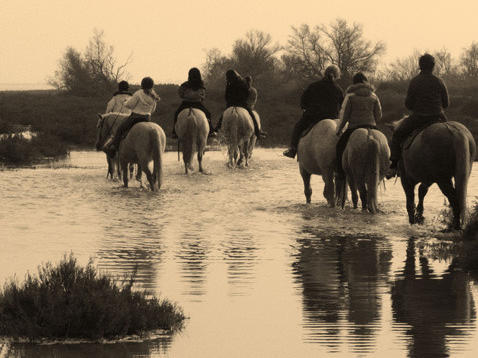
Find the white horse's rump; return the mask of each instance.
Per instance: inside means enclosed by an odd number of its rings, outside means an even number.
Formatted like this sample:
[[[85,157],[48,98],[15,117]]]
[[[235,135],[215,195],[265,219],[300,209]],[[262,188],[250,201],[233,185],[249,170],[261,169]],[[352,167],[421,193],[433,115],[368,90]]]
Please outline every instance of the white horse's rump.
[[[338,124],[341,120],[325,119],[318,122],[305,136],[300,139],[298,146],[297,156],[300,171],[304,184],[304,192],[307,204],[311,202],[312,189],[310,183],[310,179],[312,174],[322,175],[324,183],[324,196],[331,207],[335,207],[336,201],[334,182],[334,175],[336,163],[336,146],[338,139],[335,133]]]
[[[233,168],[245,161],[245,166],[247,167],[256,139],[254,132],[254,124],[252,119],[247,110],[241,107],[228,107],[223,114],[223,124],[222,126],[228,147],[228,155],[229,159],[228,163],[229,167]]]
[[[193,108],[186,108],[181,111],[178,116],[175,128],[180,143],[181,143],[186,175],[189,170],[193,171],[192,159],[196,151],[200,172],[204,172],[202,164],[202,160],[207,142],[208,135],[210,128],[205,113],[199,109]]]
[[[389,159],[390,155],[390,151],[387,139],[383,133],[375,129],[369,129],[359,128],[354,130],[348,141],[342,157],[342,165],[351,190],[352,200],[355,209],[357,206],[358,199],[357,192],[358,188],[362,205],[362,209],[367,209],[373,213],[377,213],[377,191],[379,182],[383,179],[390,165]],[[344,206],[345,196],[345,185],[341,182],[342,194],[342,207]]]

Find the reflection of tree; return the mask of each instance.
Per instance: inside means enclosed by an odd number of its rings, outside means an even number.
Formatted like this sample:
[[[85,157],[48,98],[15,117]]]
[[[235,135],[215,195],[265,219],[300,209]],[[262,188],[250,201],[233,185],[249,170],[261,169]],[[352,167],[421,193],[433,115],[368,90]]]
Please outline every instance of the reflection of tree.
[[[414,239],[410,237],[407,247],[407,255],[403,275],[400,279],[396,280],[392,290],[392,303],[395,320],[400,323],[405,323],[411,326],[407,333],[413,338],[409,348],[409,357],[438,357],[449,356],[449,350],[446,344],[447,336],[460,336],[467,335],[464,331],[453,325],[469,323],[475,316],[474,306],[469,286],[469,279],[466,273],[454,271],[451,265],[448,271],[440,278],[435,278],[426,258],[422,256],[419,257],[421,272],[421,277],[417,277],[415,262],[415,248]]]
[[[160,353],[166,353],[172,342],[172,336],[166,336],[147,342],[137,343],[97,344],[92,343],[84,344],[75,344],[69,345],[65,344],[47,345],[16,344],[11,346],[7,353],[7,356],[13,358],[62,357],[76,358],[84,357],[107,358],[119,358],[142,357],[148,357]]]
[[[298,240],[299,250],[294,266],[294,273],[302,286],[303,292],[304,314],[307,325],[311,332],[309,338],[326,344],[332,349],[339,345],[340,323],[344,319],[353,324],[355,330],[349,331],[349,335],[353,336],[354,345],[358,350],[363,342],[363,349],[369,349],[374,332],[373,323],[380,317],[380,296],[378,292],[380,278],[387,275],[390,265],[391,251],[382,244],[379,245],[380,239],[369,237],[329,237],[321,238],[306,228],[306,233],[316,237]]]

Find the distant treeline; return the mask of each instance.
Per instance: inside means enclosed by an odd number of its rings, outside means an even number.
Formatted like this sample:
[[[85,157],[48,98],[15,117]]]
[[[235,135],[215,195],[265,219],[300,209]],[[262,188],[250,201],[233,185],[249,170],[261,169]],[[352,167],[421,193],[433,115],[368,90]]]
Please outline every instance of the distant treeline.
[[[8,126],[14,124],[31,125],[32,130],[47,135],[50,141],[65,143],[70,146],[93,148],[96,134],[97,113],[103,113],[110,96],[80,97],[63,94],[49,90],[43,91],[24,91],[0,92],[0,132],[8,132]],[[304,88],[297,85],[273,89],[261,86],[261,82],[256,84],[259,93],[259,97],[256,108],[261,117],[263,128],[270,135],[259,144],[266,147],[283,146],[288,144],[293,125],[301,117],[300,97]],[[452,102],[447,112],[449,119],[459,121],[468,127],[478,142],[478,84],[460,82],[447,84]],[[408,82],[404,81],[389,81],[375,84],[383,109],[383,121],[379,126],[388,137],[392,133],[382,124],[399,119],[407,112],[404,103]],[[171,133],[174,113],[180,102],[177,92],[178,85],[158,85],[154,88],[162,98],[157,110],[151,118],[164,129],[167,135]],[[205,103],[213,115],[214,126],[225,107],[224,88],[208,89],[208,96]],[[345,90],[347,83],[341,83]]]

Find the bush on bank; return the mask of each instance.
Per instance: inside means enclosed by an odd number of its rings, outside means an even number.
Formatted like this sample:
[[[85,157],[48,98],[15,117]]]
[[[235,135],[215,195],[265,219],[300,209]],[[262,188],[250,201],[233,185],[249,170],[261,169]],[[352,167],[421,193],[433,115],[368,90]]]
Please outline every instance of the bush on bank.
[[[13,280],[5,284],[0,296],[0,336],[7,336],[15,339],[26,338],[32,341],[44,339],[88,339],[95,340],[103,338],[112,339],[132,335],[142,335],[148,331],[160,329],[172,331],[180,328],[185,317],[180,309],[170,302],[154,297],[150,298],[146,292],[136,292],[132,290],[133,280],[120,287],[109,278],[97,272],[91,262],[85,267],[80,267],[74,256],[65,257],[55,266],[49,263],[39,267],[37,277],[27,274],[24,283],[20,285]]]
[[[38,162],[45,158],[58,157],[64,156],[68,154],[68,149],[66,144],[59,138],[51,134],[45,133],[41,133],[31,138],[31,140],[18,135],[11,134],[0,140],[0,163],[7,165],[23,165]]]

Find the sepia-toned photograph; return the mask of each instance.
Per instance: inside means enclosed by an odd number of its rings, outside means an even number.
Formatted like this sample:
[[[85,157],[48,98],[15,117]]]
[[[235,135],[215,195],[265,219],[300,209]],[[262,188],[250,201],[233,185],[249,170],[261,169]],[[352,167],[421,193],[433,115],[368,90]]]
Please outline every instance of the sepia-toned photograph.
[[[362,357],[399,358],[478,357],[478,26],[478,2],[470,0],[396,1],[363,0],[232,1],[92,0],[0,1],[0,358],[263,358]]]

